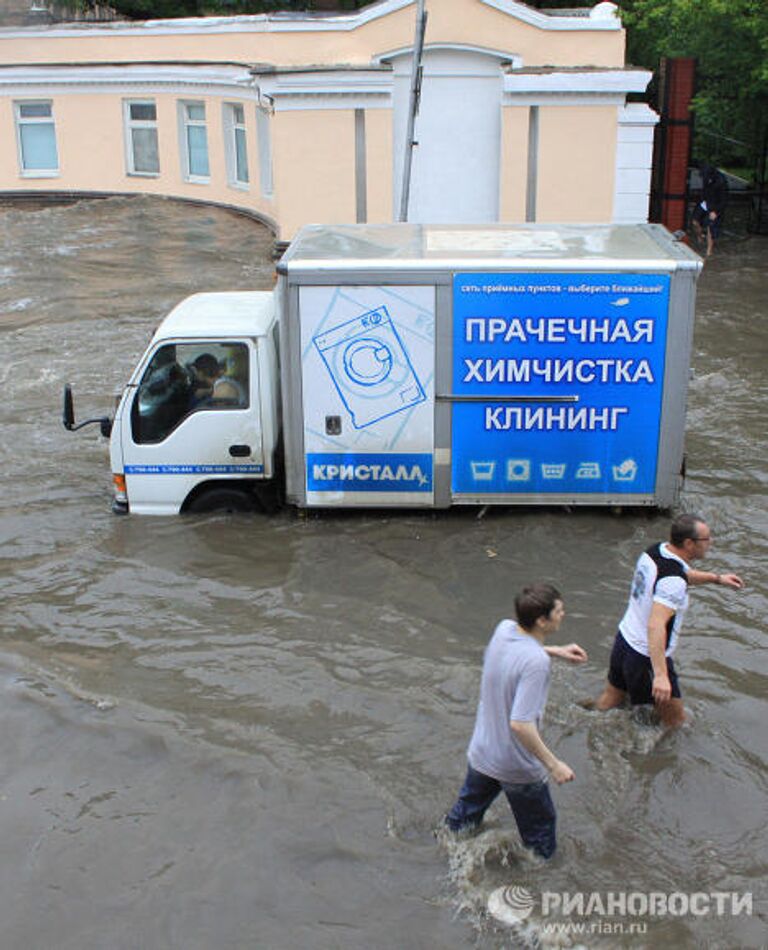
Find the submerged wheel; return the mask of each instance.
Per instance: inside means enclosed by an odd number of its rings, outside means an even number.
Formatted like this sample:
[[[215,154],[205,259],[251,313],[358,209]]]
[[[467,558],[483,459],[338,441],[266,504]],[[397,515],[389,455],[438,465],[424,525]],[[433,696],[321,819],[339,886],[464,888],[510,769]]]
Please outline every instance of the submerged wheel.
[[[228,487],[208,489],[197,496],[190,502],[186,510],[191,513],[208,513],[218,511],[227,513],[238,512],[254,512],[258,506],[255,498],[250,494],[244,491]]]

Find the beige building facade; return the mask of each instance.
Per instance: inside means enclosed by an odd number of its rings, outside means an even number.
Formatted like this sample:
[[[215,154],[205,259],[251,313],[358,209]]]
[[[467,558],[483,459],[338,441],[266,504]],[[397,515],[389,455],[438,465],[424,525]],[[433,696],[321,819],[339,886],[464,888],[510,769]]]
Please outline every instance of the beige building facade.
[[[400,214],[417,6],[415,0],[385,0],[348,15],[294,14],[121,23],[11,27],[0,31],[0,193],[154,194],[236,207],[264,219],[280,240],[289,240],[304,223],[388,222]],[[548,14],[510,0],[426,0],[427,21],[411,169],[407,220],[426,223],[541,222],[634,222],[647,220],[655,113],[626,97],[645,90],[651,73],[624,65],[625,35],[613,4],[603,2],[590,9]]]

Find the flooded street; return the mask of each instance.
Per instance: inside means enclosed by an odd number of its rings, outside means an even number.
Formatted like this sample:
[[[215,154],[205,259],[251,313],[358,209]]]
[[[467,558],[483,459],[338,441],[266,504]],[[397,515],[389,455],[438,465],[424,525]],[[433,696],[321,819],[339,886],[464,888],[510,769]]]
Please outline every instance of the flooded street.
[[[687,439],[688,475],[681,506],[704,514],[715,540],[705,569],[739,572],[747,582],[742,592],[695,588],[676,660],[692,722],[672,736],[638,723],[625,711],[589,713],[577,701],[599,691],[638,552],[667,535],[668,517],[658,513],[505,509],[418,513],[120,518],[113,516],[107,445],[94,426],[71,434],[61,426],[61,387],[73,383],[78,418],[107,414],[155,326],[171,306],[192,291],[272,288],[271,237],[261,225],[226,211],[149,199],[111,199],[37,210],[0,208],[0,301],[2,618],[0,628],[0,807],[2,950],[145,950],[503,948],[553,944],[536,913],[515,933],[486,917],[486,898],[502,884],[540,892],[751,892],[753,913],[644,917],[647,933],[591,932],[557,939],[585,947],[761,947],[768,941],[767,692],[768,426],[768,238],[724,241],[699,281]],[[544,738],[576,772],[576,781],[553,791],[559,814],[559,853],[546,868],[523,855],[506,802],[494,804],[479,837],[455,843],[434,833],[459,787],[475,711],[482,652],[498,618],[511,615],[513,594],[524,582],[551,578],[564,593],[567,613],[560,642],[577,640],[591,655],[584,667],[554,666]]]

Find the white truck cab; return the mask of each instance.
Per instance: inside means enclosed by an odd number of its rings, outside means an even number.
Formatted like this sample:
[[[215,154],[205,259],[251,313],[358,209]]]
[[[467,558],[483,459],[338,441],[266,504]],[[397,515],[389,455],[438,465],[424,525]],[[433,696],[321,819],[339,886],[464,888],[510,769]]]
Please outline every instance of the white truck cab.
[[[116,509],[142,514],[171,515],[186,511],[247,510],[270,505],[279,491],[279,392],[275,300],[273,292],[219,292],[195,294],[179,303],[160,324],[121,396],[112,426],[110,448]]]

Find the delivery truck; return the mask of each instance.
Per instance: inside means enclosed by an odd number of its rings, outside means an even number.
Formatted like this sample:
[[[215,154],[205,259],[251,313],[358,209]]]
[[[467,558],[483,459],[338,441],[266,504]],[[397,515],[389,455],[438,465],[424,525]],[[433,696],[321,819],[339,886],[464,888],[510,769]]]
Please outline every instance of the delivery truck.
[[[120,397],[114,417],[75,423],[71,388],[65,387],[64,424],[70,430],[97,420],[109,438],[116,511],[163,515],[192,511],[270,509],[284,502],[303,508],[363,507],[444,508],[453,505],[588,505],[673,507],[684,476],[684,434],[696,287],[702,260],[660,225],[500,225],[466,226],[389,225],[305,226],[278,262],[276,290],[198,293],[182,301],[161,322]]]

